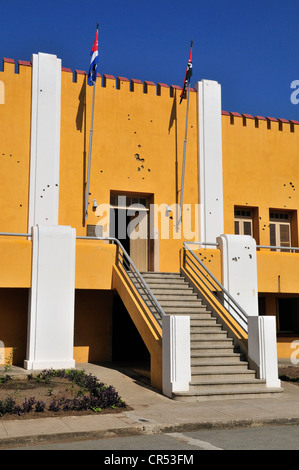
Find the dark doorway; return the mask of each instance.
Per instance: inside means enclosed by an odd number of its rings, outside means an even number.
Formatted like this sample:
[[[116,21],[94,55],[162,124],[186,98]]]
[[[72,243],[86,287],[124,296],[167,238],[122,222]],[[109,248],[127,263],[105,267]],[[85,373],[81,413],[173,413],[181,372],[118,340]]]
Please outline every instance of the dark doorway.
[[[138,331],[124,305],[119,295],[115,294],[113,298],[112,336],[112,358],[113,362],[126,362],[133,365],[145,364],[150,364],[150,355]]]
[[[299,298],[278,298],[278,304],[277,302],[278,312],[278,332],[283,333],[299,333]]]

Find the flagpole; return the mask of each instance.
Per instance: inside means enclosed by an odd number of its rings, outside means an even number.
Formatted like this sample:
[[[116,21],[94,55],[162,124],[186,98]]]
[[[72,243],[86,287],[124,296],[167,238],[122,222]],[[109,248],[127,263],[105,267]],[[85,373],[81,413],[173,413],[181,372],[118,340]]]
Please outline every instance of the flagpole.
[[[89,143],[89,148],[88,169],[87,182],[86,189],[86,193],[85,214],[85,220],[87,219],[88,213],[88,205],[89,193],[90,179],[91,159],[92,146],[93,128],[94,109],[95,95],[95,83],[94,81],[93,88],[92,111],[91,118],[90,136]]]
[[[180,225],[182,220],[182,214],[183,200],[184,188],[185,170],[186,156],[187,138],[188,120],[189,104],[190,84],[190,80],[189,80],[187,96],[187,106],[186,113],[185,132],[184,147],[183,156],[182,173],[181,184],[180,205],[180,214],[178,222],[178,229]],[[191,41],[191,48],[192,50],[193,41]]]
[[[91,159],[92,145],[93,129],[94,109],[95,98],[95,94],[96,76],[93,82],[93,94],[92,103],[91,124],[90,131],[89,148],[88,169],[87,179],[86,190],[85,212],[84,216],[84,220],[86,220],[88,216],[88,205],[89,193],[90,179]],[[97,34],[98,32],[99,22],[98,24],[97,22]]]

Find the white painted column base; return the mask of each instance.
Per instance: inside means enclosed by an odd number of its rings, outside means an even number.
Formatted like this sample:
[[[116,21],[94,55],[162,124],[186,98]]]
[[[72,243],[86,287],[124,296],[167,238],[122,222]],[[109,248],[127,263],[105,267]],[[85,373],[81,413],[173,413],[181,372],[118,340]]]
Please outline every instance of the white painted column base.
[[[184,316],[166,315],[162,320],[162,330],[163,334],[162,347],[163,373],[163,394],[171,398],[174,392],[184,392],[189,391],[189,384],[191,380],[190,347],[190,316]]]
[[[58,226],[34,226],[32,233],[32,279],[29,304],[28,322],[27,355],[24,364],[25,369],[34,370],[48,368],[72,368],[76,366],[73,357],[74,313],[75,265],[75,255],[76,231],[70,227]]]
[[[216,239],[220,246],[222,262],[222,284],[229,293],[245,311],[249,317],[258,315],[258,292],[257,273],[256,242],[252,237],[243,235],[229,235],[223,234]]]
[[[278,375],[277,345],[276,332],[276,320],[274,316],[260,316],[256,317],[248,317],[248,351],[249,361],[252,360],[257,367],[257,370],[259,378],[266,380],[267,387],[280,387],[281,385]]]

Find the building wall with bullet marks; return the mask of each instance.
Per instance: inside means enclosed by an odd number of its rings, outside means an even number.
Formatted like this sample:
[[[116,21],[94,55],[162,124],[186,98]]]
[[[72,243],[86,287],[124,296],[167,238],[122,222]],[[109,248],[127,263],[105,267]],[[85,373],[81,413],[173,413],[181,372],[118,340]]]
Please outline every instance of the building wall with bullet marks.
[[[87,235],[87,225],[94,226],[101,223],[101,214],[91,206],[95,199],[98,205],[110,203],[111,192],[135,195],[147,195],[154,204],[179,204],[180,196],[186,109],[186,99],[179,105],[180,87],[108,75],[98,76],[96,87],[88,219],[84,222],[84,210],[92,100],[92,88],[86,84],[86,72],[61,68],[61,94],[60,163],[58,188],[59,192],[58,224],[74,227],[78,236]],[[259,246],[270,246],[270,211],[288,212],[292,220],[291,234],[292,246],[298,247],[299,167],[298,153],[299,143],[299,123],[296,121],[222,111],[223,218],[225,234],[235,234],[234,213],[236,207],[252,210],[254,217],[254,237]],[[0,76],[0,121],[1,125],[0,164],[1,183],[0,188],[0,224],[2,232],[26,233],[28,229],[30,170],[32,91],[32,66],[30,62],[13,60],[5,58]],[[275,252],[259,247],[257,254],[258,274],[258,286],[266,314],[277,314],[277,297],[299,297],[299,253]],[[105,297],[105,339],[111,328],[111,300],[109,290],[114,253],[110,247],[95,252],[91,248],[91,242],[83,243],[77,241],[76,290],[82,290],[77,317],[81,329],[86,301],[82,291],[101,288]],[[0,251],[2,262],[0,273],[1,293],[7,300],[10,288],[19,289],[24,294],[31,286],[31,246],[23,239],[0,237]],[[198,131],[197,92],[192,88],[190,98],[184,204],[200,204],[200,180]],[[179,254],[184,238],[173,236],[175,218],[169,216],[170,238],[159,240],[159,270],[176,272],[179,268]],[[200,250],[200,257],[215,275],[221,276],[219,250]],[[93,345],[92,359],[99,360],[111,357],[108,346],[102,349]],[[83,345],[78,328],[76,339],[81,362],[88,357],[89,345]],[[24,351],[24,336],[19,341],[18,351]],[[47,196],[50,185],[44,184],[43,191]],[[194,227],[194,239],[198,239],[198,233]],[[281,345],[281,354],[287,354]],[[90,311],[96,312],[95,303]],[[6,312],[10,304],[6,301]]]

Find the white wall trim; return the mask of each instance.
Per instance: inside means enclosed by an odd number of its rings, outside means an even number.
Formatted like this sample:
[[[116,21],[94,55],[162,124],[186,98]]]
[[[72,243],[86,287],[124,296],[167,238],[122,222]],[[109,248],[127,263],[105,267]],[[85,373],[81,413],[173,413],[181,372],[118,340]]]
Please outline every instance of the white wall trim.
[[[54,55],[39,53],[32,56],[32,94],[31,117],[31,135],[30,168],[29,206],[28,227],[28,232],[31,232],[31,227],[38,224],[49,225],[58,225],[59,185],[60,153],[61,89],[61,60]]]
[[[222,161],[222,133],[221,110],[221,86],[218,82],[209,80],[202,80],[196,83],[198,112],[198,138],[199,160],[199,218],[200,222],[199,235],[199,240],[208,242],[215,240],[217,236],[221,235],[224,231],[223,212],[223,184]]]

